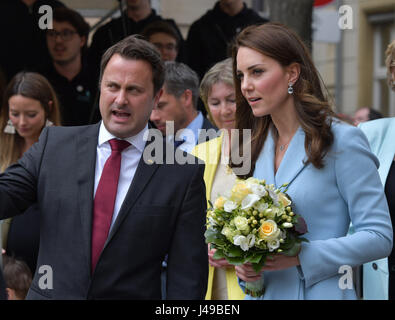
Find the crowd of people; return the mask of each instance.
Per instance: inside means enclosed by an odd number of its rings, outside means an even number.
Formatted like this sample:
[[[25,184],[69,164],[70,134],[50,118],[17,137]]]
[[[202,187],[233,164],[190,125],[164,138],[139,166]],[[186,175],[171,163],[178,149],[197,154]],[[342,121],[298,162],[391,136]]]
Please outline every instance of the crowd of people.
[[[395,171],[394,118],[385,118],[374,109],[361,108],[354,119],[346,119],[335,112],[307,47],[296,33],[284,25],[267,21],[240,0],[219,0],[214,7],[192,24],[185,41],[174,20],[158,16],[148,0],[127,1],[126,9],[119,17],[98,28],[88,47],[89,25],[79,13],[57,1],[31,0],[6,1],[0,3],[0,13],[9,12],[30,17],[12,33],[0,28],[0,37],[10,41],[11,48],[1,52],[0,61],[0,210],[3,265],[0,274],[0,299],[195,299],[224,300],[257,299],[245,292],[245,285],[264,276],[265,292],[261,299],[395,299],[395,257],[392,250],[395,189]],[[216,250],[205,242],[206,210],[219,194],[223,194],[239,179],[261,178],[276,187],[286,184],[296,212],[302,215],[308,226],[307,240],[294,257],[275,253],[258,272],[248,263],[235,266],[224,259],[215,257]],[[355,279],[362,291],[339,288],[339,267],[346,265],[360,269],[361,276]],[[38,7],[44,3],[53,6],[53,29],[38,29]],[[395,39],[385,52],[389,87],[395,91]],[[244,158],[251,163],[249,171],[241,173],[234,158],[233,148],[239,153],[248,141],[251,153]],[[43,286],[38,268],[45,265],[51,267],[53,285]],[[22,27],[30,30],[23,49],[12,45],[22,32]],[[244,129],[250,129],[251,139],[243,135]],[[181,156],[186,162],[168,161]],[[232,139],[237,129],[241,139]]]

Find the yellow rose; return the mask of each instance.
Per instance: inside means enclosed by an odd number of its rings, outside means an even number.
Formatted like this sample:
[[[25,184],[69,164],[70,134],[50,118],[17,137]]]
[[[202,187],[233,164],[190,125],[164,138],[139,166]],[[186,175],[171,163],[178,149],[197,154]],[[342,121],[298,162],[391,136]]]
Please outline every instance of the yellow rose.
[[[239,182],[235,184],[231,191],[231,199],[236,202],[239,203],[249,194],[252,193],[251,189],[248,187],[246,183],[242,182]]]
[[[272,220],[265,220],[261,225],[259,229],[259,235],[260,239],[266,240],[270,240],[275,239],[280,235],[280,230],[277,226],[276,222]]]
[[[278,196],[279,202],[285,207],[290,205],[291,203],[291,202],[285,194],[281,193],[279,193]]]
[[[215,200],[214,207],[216,209],[222,209],[224,208],[224,204],[226,200],[224,197],[221,196],[219,197]]]

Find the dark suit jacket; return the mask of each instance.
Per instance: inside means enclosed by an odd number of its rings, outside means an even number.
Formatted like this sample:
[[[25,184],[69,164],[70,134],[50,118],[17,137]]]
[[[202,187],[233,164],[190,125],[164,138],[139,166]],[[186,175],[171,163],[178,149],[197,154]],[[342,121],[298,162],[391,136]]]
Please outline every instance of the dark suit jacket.
[[[7,300],[6,287],[2,272],[2,266],[0,266],[0,300]]]
[[[53,127],[44,129],[38,141],[19,161],[0,176],[0,219],[20,213],[36,201],[40,209],[40,247],[36,273],[27,298],[32,299],[161,299],[160,281],[161,263],[168,252],[167,299],[203,299],[206,289],[208,270],[207,246],[204,241],[206,203],[203,177],[204,165],[153,164],[145,163],[142,157],[129,190],[93,274],[90,273],[91,257],[91,232],[96,150],[98,139],[99,124],[89,126],[71,127]],[[50,266],[53,272],[53,289],[43,289],[43,283],[50,283],[44,278],[50,276],[47,266],[39,273],[42,265]]]
[[[215,135],[211,136],[204,135],[203,132],[200,133],[198,139],[198,144],[201,143],[206,142],[211,139],[218,137],[218,132],[218,128],[211,123],[204,115],[203,117],[203,121],[202,128],[200,129],[210,130],[208,129],[213,129],[217,132]]]

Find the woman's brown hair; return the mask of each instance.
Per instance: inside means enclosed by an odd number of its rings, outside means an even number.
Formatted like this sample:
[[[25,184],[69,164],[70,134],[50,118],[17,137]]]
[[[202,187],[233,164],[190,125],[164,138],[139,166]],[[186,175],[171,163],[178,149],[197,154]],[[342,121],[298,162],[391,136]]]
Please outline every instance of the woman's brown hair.
[[[251,129],[251,169],[248,175],[239,176],[244,178],[251,176],[255,168],[255,164],[264,144],[269,129],[272,125],[271,116],[255,117],[247,101],[242,94],[240,81],[237,76],[237,52],[240,47],[246,47],[257,51],[277,61],[281,66],[286,67],[293,63],[298,63],[300,67],[300,74],[293,86],[293,95],[297,117],[300,124],[305,133],[305,148],[308,159],[316,168],[322,168],[324,164],[324,158],[333,142],[333,134],[331,130],[332,119],[335,115],[323,91],[323,83],[313,63],[307,48],[297,34],[287,27],[278,23],[267,23],[262,25],[256,25],[245,28],[236,38],[232,51],[233,69],[236,97],[236,127],[242,135],[242,129]],[[239,150],[242,150],[243,139],[239,140]],[[231,163],[232,168],[239,167]]]
[[[15,95],[19,95],[39,101],[45,112],[46,118],[56,126],[60,125],[60,116],[59,103],[56,94],[54,90],[46,78],[37,73],[29,72],[20,72],[13,77],[7,87],[4,93],[3,102],[0,115],[0,171],[4,171],[9,165],[16,162],[21,155],[21,151],[23,138],[19,136],[17,132],[14,134],[3,133],[6,126],[9,119],[9,99]]]

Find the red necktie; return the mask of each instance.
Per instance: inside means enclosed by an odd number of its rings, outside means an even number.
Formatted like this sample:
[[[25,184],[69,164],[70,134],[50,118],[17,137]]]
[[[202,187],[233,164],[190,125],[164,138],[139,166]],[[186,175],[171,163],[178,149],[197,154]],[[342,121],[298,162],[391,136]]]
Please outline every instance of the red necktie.
[[[125,140],[111,139],[109,141],[112,151],[110,156],[105,163],[99,183],[96,192],[94,199],[92,233],[91,268],[92,274],[94,270],[108,235],[112,219],[117,192],[121,163],[121,152],[131,144]]]

